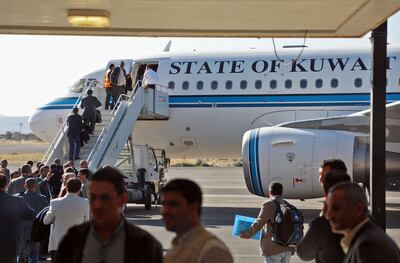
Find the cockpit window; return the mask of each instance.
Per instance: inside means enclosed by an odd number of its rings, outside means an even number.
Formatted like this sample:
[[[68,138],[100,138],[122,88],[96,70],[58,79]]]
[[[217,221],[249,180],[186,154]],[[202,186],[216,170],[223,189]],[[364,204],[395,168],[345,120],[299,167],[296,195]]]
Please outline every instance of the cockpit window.
[[[97,80],[95,79],[80,79],[71,86],[69,90],[72,92],[78,93],[82,93],[84,89],[91,87],[91,89],[98,87],[99,84]]]
[[[86,79],[80,79],[72,85],[69,90],[72,92],[79,93],[81,93],[83,91],[85,83],[86,83]]]

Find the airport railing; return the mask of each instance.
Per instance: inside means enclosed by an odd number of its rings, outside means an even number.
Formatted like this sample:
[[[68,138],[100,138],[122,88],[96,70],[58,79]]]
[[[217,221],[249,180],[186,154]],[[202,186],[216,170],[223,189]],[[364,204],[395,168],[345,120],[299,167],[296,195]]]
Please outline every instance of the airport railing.
[[[67,122],[68,116],[67,119],[66,117],[62,126],[59,130],[56,136],[49,147],[44,156],[42,159],[42,163],[49,165],[54,159],[58,158],[62,159],[66,159],[68,151],[63,151],[62,148],[64,148],[66,134],[68,130],[67,123]],[[81,93],[71,110],[69,114],[73,113],[72,112],[72,109],[79,106],[83,97],[84,97],[89,89],[93,89],[94,88],[98,85],[98,81],[96,80],[87,80],[84,85],[84,88]]]

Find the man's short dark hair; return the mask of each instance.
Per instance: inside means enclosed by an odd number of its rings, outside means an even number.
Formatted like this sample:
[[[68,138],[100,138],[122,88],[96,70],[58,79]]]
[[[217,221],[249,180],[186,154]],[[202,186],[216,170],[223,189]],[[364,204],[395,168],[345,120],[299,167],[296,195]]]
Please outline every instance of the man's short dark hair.
[[[59,165],[61,162],[62,161],[58,158],[57,157],[54,161],[55,164]]]
[[[33,162],[32,160],[28,160],[26,164],[30,165],[32,167],[34,163]]]
[[[74,107],[72,111],[74,112],[72,113],[78,113],[79,112],[79,108],[75,107]]]
[[[324,160],[321,166],[321,168],[328,166],[331,170],[335,169],[336,170],[341,170],[345,172],[347,172],[347,168],[344,162],[340,159],[326,159],[328,160]]]
[[[76,193],[81,190],[82,183],[81,182],[78,178],[69,178],[66,185],[67,191],[67,192],[72,193]]]
[[[39,171],[40,171],[41,174],[42,172],[42,170],[46,169],[50,169],[50,167],[46,165],[43,165],[41,166]]]
[[[322,184],[325,191],[326,192],[327,192],[331,189],[330,188],[339,183],[344,182],[350,182],[351,180],[350,176],[344,171],[342,170],[332,169],[334,170],[331,170],[323,177]]]
[[[90,95],[94,94],[93,93],[93,90],[89,89],[88,91],[87,89],[87,94]]]
[[[361,204],[364,207],[366,215],[368,212],[368,203],[365,191],[356,183],[350,182],[342,182],[335,185],[329,190],[329,194],[332,194],[333,192],[341,190],[344,193],[346,201],[353,207],[357,205],[357,204]]]
[[[90,170],[87,168],[83,168],[79,170],[79,173],[81,173],[85,175],[86,175],[87,178],[89,178],[90,174]]]
[[[22,165],[21,169],[21,173],[24,174],[31,174],[32,170],[31,166],[29,164],[25,164],[23,165]]]
[[[90,176],[90,180],[93,182],[107,182],[112,183],[118,195],[120,195],[126,192],[125,183],[123,178],[124,178],[123,174],[117,169],[109,166],[105,166],[105,167],[98,169],[94,174]]]
[[[8,181],[8,179],[4,174],[0,174],[0,189],[4,189],[7,185]]]
[[[67,173],[75,173],[75,170],[71,167],[67,167],[64,172]]]
[[[277,182],[271,182],[269,186],[269,190],[271,194],[275,196],[282,195],[283,191],[283,185],[281,183]]]
[[[25,181],[25,183],[28,189],[30,190],[34,189],[37,184],[37,180],[33,178],[27,178]]]
[[[202,192],[199,186],[194,182],[190,180],[186,179],[176,179],[169,181],[161,191],[162,193],[175,192],[181,193],[182,195],[189,204],[193,204],[194,203],[198,204],[198,212],[200,216],[201,214],[202,198]]]

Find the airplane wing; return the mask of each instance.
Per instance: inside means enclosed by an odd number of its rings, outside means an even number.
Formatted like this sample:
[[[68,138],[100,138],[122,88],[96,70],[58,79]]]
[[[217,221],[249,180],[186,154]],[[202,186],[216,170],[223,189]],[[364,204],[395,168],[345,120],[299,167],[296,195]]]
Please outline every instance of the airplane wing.
[[[276,126],[291,128],[304,129],[313,129],[336,130],[340,130],[347,131],[364,133],[369,134],[370,130],[370,117],[371,109],[344,116],[331,117],[314,119],[298,121],[283,123]],[[400,142],[400,101],[392,103],[386,105],[386,124],[387,132],[386,143],[396,143]]]

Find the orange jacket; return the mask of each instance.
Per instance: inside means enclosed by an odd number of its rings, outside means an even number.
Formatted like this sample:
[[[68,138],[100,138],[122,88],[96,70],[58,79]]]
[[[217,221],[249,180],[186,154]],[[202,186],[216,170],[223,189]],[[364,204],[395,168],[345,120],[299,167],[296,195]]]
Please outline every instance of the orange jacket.
[[[109,76],[110,76],[110,72],[112,71],[107,71],[104,77],[103,87],[106,88],[112,88],[112,84],[111,84]]]

